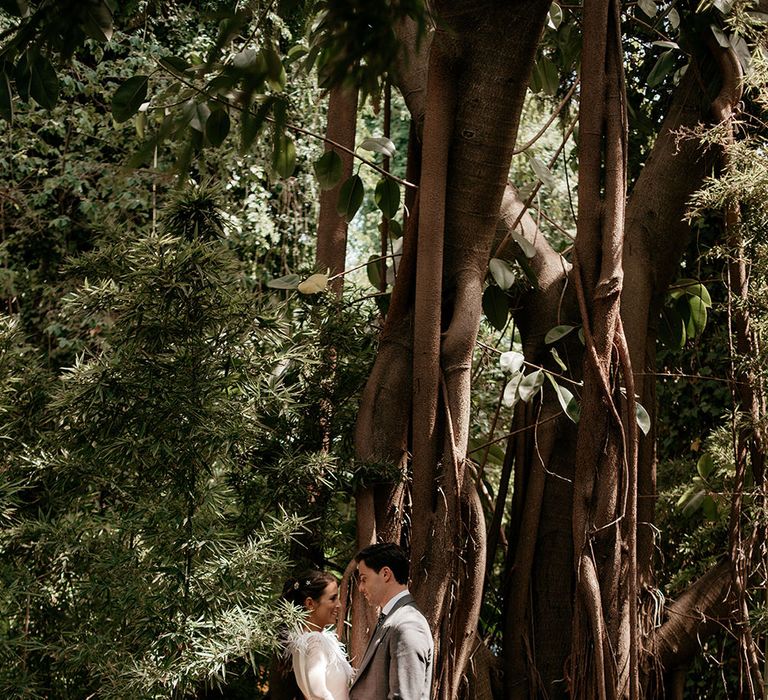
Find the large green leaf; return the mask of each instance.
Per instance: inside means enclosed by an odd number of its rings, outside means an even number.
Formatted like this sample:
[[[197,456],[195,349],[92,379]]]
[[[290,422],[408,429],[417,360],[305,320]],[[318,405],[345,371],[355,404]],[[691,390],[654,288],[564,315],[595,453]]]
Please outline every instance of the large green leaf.
[[[210,115],[211,111],[206,102],[199,102],[193,99],[189,99],[185,104],[182,110],[182,114],[187,121],[190,127],[201,134],[205,132],[205,126]]]
[[[215,147],[220,146],[226,138],[230,129],[230,119],[226,109],[220,108],[212,111],[206,122],[205,129],[206,136],[210,144]]]
[[[675,60],[675,55],[673,50],[667,50],[660,55],[656,63],[650,73],[647,80],[649,87],[653,87],[661,83],[664,79],[671,71],[674,66]]]
[[[658,8],[656,2],[653,0],[638,0],[637,6],[649,17],[652,18],[658,13]]]
[[[273,154],[273,166],[275,170],[281,177],[285,178],[289,177],[293,174],[296,163],[296,153],[295,146],[292,139],[285,134],[279,134],[275,140]]]
[[[648,435],[651,428],[651,418],[647,411],[639,402],[635,402],[635,415],[637,424],[644,435]]]
[[[562,410],[573,423],[578,423],[580,418],[580,406],[578,402],[571,391],[558,383],[551,374],[547,373],[547,377],[554,389]]]
[[[502,353],[499,359],[501,370],[515,373],[519,372],[522,368],[524,364],[524,356],[521,352],[513,351],[508,351]]]
[[[559,86],[559,73],[556,64],[550,59],[546,57],[542,57],[537,61],[536,66],[540,88],[546,94],[551,96],[555,95]]]
[[[699,459],[697,463],[697,471],[702,478],[702,479],[707,480],[714,470],[715,464],[711,454],[705,452]]]
[[[707,307],[705,303],[700,297],[691,295],[687,297],[687,299],[690,311],[690,317],[694,327],[694,335],[699,336],[705,329],[707,321]]]
[[[18,94],[22,101],[28,101],[30,96],[30,92],[31,74],[28,54],[26,52],[21,55],[14,68],[14,77]]]
[[[703,488],[695,491],[683,508],[683,514],[687,515],[691,515],[697,511],[701,506],[704,499],[707,495],[706,491]]]
[[[273,279],[267,282],[267,287],[276,289],[289,290],[297,289],[298,285],[302,282],[302,278],[296,274],[289,274],[278,278]]]
[[[545,187],[549,189],[553,189],[557,186],[557,182],[548,166],[535,156],[526,151],[526,155],[535,174]]]
[[[688,293],[693,295],[699,297],[706,308],[712,308],[712,302],[711,297],[706,287],[700,283],[696,283],[689,286],[687,290]]]
[[[353,175],[345,181],[341,187],[337,204],[337,211],[340,215],[345,217],[348,222],[352,220],[362,203],[364,196],[364,186],[361,178],[357,175]]]
[[[487,319],[493,327],[500,331],[506,326],[509,308],[508,299],[506,293],[501,289],[494,285],[488,285],[485,290],[482,299],[482,309]]]
[[[396,149],[395,145],[388,137],[371,137],[363,140],[358,147],[363,149],[382,154],[388,157],[394,156]]]
[[[562,22],[563,17],[563,13],[559,3],[553,2],[550,7],[548,14],[548,26],[553,29],[557,29]]]
[[[161,66],[173,73],[180,76],[185,77],[186,72],[191,68],[191,64],[185,60],[181,58],[173,56],[168,56],[158,60]]]
[[[687,488],[679,498],[676,504],[676,508],[683,508],[684,506],[696,491],[696,487],[692,485]]]
[[[686,339],[685,323],[679,312],[674,308],[668,306],[663,308],[659,328],[659,338],[664,344],[673,349],[678,349],[684,346]]]
[[[84,32],[92,38],[102,42],[106,42],[112,39],[113,31],[113,14],[107,2],[91,2],[83,2],[82,16],[81,25]]]
[[[337,185],[341,178],[343,173],[343,163],[341,158],[335,150],[328,150],[315,162],[313,167],[319,184],[322,190],[327,190],[331,189]]]
[[[30,68],[30,78],[29,89],[31,97],[42,107],[46,109],[52,109],[58,100],[60,85],[58,77],[54,68],[50,61],[44,56],[38,55],[33,62]]]
[[[718,508],[717,503],[711,495],[707,494],[701,501],[701,505],[704,516],[710,521],[716,521],[718,517]]]
[[[261,104],[255,112],[248,109],[243,111],[241,115],[241,140],[240,149],[241,153],[247,152],[264,125],[269,114],[275,105],[275,98],[269,97]]]
[[[113,97],[112,102],[112,114],[116,122],[121,123],[127,121],[135,114],[146,99],[148,87],[148,76],[144,75],[139,75],[131,77],[127,80],[118,88]]]
[[[274,48],[268,48],[263,53],[266,62],[267,72],[267,79],[269,84],[273,91],[278,92],[284,88],[287,80],[286,73],[279,54]]]
[[[513,408],[520,399],[519,387],[525,376],[522,371],[512,375],[504,390],[502,399],[504,404]]]
[[[374,196],[375,202],[384,215],[388,219],[393,219],[397,213],[400,203],[400,190],[398,185],[392,178],[384,177],[379,180],[376,186]]]
[[[494,280],[501,289],[506,291],[513,285],[516,279],[516,273],[507,262],[501,259],[496,258],[492,258],[489,262],[489,269]]]
[[[297,289],[300,293],[307,295],[316,294],[325,291],[328,286],[329,276],[325,273],[315,273],[303,281],[298,284]]]
[[[516,231],[511,231],[510,236],[522,250],[526,258],[533,258],[536,254],[536,249],[533,244]],[[519,261],[521,265],[524,265],[524,261]]]
[[[302,58],[308,54],[309,50],[304,46],[298,44],[295,45],[287,52],[286,59],[288,63],[292,63]]]
[[[711,308],[712,304],[711,297],[705,285],[695,279],[681,278],[674,283],[671,288],[670,295],[673,298],[680,298],[682,295],[687,294],[699,297],[707,308]]]
[[[683,322],[683,326],[686,339],[694,338],[696,334],[696,327],[692,317],[691,319],[690,307],[687,301],[687,297],[683,296],[676,301],[674,305],[674,309],[680,316]]]
[[[377,289],[381,289],[381,284],[386,276],[386,267],[385,262],[379,255],[370,255],[368,261],[366,268],[368,278],[373,287]]]
[[[568,71],[574,68],[578,69],[578,65],[581,53],[581,31],[576,29],[575,23],[566,23],[559,28],[557,39],[558,47],[561,57],[560,63],[564,71]]]
[[[519,395],[521,400],[525,402],[530,401],[541,388],[545,380],[545,372],[541,370],[537,370],[525,376],[520,383],[518,390]]]
[[[576,326],[567,324],[563,324],[551,328],[545,335],[544,340],[545,344],[553,344],[568,334],[576,328]]]

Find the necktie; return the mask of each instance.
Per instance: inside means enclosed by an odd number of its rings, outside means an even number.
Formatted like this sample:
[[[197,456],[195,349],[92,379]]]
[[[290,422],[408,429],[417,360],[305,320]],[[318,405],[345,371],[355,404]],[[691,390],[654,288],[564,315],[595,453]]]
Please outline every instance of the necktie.
[[[386,616],[384,613],[380,613],[377,622],[374,632],[374,635],[377,634],[384,622],[386,618]]]

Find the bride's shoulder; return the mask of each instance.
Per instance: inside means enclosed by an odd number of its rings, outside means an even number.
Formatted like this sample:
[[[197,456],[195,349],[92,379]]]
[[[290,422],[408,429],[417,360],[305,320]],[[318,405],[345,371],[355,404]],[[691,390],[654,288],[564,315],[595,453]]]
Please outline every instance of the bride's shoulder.
[[[293,631],[288,637],[286,645],[286,649],[289,653],[298,652],[307,652],[311,647],[324,644],[323,636],[321,632],[315,631]]]
[[[322,633],[318,633],[323,637],[322,643],[324,644],[329,656],[331,660],[331,664],[342,669],[347,676],[351,678],[352,669],[349,663],[344,645],[337,636],[331,629],[326,628]]]
[[[345,648],[336,635],[331,629],[325,629],[321,631],[297,631],[292,633],[288,638],[286,645],[286,651],[290,654],[295,653],[306,653],[313,649],[320,649],[332,657],[339,657],[346,660],[346,653]]]

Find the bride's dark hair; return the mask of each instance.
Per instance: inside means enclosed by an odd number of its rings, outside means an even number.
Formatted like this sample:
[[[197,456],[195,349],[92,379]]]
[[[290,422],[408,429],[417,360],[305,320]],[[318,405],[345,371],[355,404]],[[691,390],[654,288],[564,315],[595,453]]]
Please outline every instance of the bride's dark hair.
[[[290,655],[285,651],[289,635],[289,628],[284,624],[278,633],[281,650],[275,653],[270,663],[269,676],[270,698],[277,700],[296,700],[303,697],[296,682]],[[309,596],[314,600],[319,600],[328,585],[337,580],[333,575],[323,571],[310,569],[293,578],[289,578],[284,584],[281,597],[299,608],[304,608],[304,602]]]
[[[324,571],[310,569],[303,572],[294,578],[290,578],[284,583],[282,594],[282,598],[290,602],[298,607],[303,607],[306,599],[311,598],[318,601],[328,585],[337,580],[332,574]]]

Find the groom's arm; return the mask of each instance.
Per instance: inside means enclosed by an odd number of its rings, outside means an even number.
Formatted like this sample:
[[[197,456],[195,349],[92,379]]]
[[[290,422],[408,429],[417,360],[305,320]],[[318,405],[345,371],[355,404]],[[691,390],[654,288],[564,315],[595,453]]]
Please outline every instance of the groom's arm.
[[[433,646],[432,637],[425,619],[407,619],[391,630],[389,647],[390,655],[388,700],[420,700],[430,696]]]

